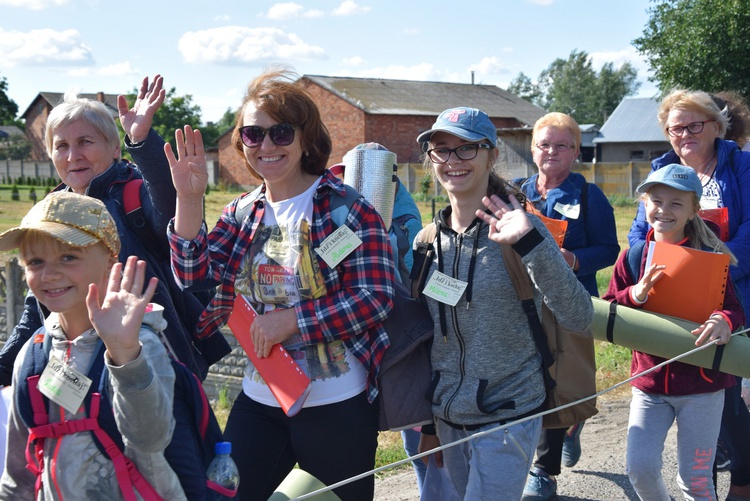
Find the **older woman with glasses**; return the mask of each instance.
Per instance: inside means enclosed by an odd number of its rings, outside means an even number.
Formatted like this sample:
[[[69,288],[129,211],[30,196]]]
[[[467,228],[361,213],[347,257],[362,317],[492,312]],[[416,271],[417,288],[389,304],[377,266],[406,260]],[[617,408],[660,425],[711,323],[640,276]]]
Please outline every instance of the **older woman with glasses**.
[[[554,112],[543,116],[535,123],[532,134],[532,155],[539,172],[527,179],[514,179],[527,198],[528,208],[546,218],[563,222],[560,230],[563,234],[560,251],[578,279],[592,296],[599,296],[596,278],[597,271],[615,264],[620,248],[618,242],[613,208],[597,185],[587,182],[583,175],[570,171],[579,154],[581,138],[580,127],[574,119],[566,114]],[[580,422],[569,429],[544,429],[537,448],[537,458],[526,485],[523,501],[546,501],[555,497],[557,485],[555,477],[561,473],[561,464],[571,468],[577,463],[581,454],[580,437],[584,422]]]
[[[435,322],[435,338],[431,350],[433,382],[431,398],[435,425],[422,427],[421,452],[509,423],[505,429],[436,453],[436,463],[445,465],[461,499],[520,499],[542,428],[542,417],[512,423],[540,412],[546,393],[541,359],[503,257],[501,245],[508,244],[519,255],[533,282],[535,303],[539,309],[543,300],[555,311],[560,322],[573,329],[586,329],[594,314],[589,294],[577,279],[541,220],[523,210],[523,195],[498,175],[495,166],[498,159],[497,130],[485,112],[474,108],[460,107],[442,111],[432,128],[417,137],[425,152],[425,165],[447,192],[450,204],[436,215],[434,241],[426,229],[417,236],[414,260],[416,269],[429,268],[418,286]],[[426,262],[430,245],[435,250],[433,262]]]
[[[718,227],[729,248],[737,258],[738,264],[730,267],[730,275],[742,299],[745,312],[750,311],[750,152],[742,152],[735,142],[723,139],[730,124],[727,110],[719,108],[710,94],[701,91],[675,90],[662,100],[657,113],[658,120],[674,150],[652,161],[652,169],[657,170],[666,165],[676,163],[691,167],[697,174],[702,183],[701,212],[704,217],[713,212],[723,214],[724,222]],[[740,384],[726,390],[721,436],[729,448],[732,464],[730,468],[731,480],[728,501],[750,501],[750,415],[740,397]],[[641,201],[628,237],[631,246],[646,238],[650,228],[645,218],[644,206]]]
[[[228,204],[210,234],[202,220],[202,199],[208,180],[200,133],[189,128],[176,132],[179,161],[168,147],[167,152],[177,193],[177,210],[170,228],[173,268],[183,287],[219,287],[215,297],[199,320],[198,332],[211,333],[227,322],[235,297],[242,297],[259,313],[249,328],[257,357],[268,357],[274,345],[281,343],[311,380],[310,391],[300,411],[285,413],[254,365],[248,361],[242,391],[233,404],[223,437],[234,444],[232,454],[241,474],[240,497],[244,500],[267,500],[296,464],[328,486],[374,468],[378,434],[377,377],[380,361],[389,342],[382,325],[392,308],[395,276],[389,238],[381,217],[367,201],[342,183],[326,168],[332,144],[317,107],[301,83],[291,72],[276,70],[262,74],[251,82],[238,112],[232,139],[235,147],[262,186]],[[374,498],[374,479],[371,475],[333,490],[343,500],[365,500]],[[345,217],[335,219],[341,208]]]

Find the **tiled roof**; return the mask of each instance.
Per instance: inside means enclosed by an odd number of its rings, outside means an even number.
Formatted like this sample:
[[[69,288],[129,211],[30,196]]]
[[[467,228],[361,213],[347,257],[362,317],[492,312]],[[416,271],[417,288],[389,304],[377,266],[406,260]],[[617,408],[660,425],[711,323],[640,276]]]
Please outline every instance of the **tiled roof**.
[[[24,117],[28,112],[35,101],[40,97],[43,99],[53,107],[61,103],[63,99],[64,93],[58,92],[41,92],[34,99],[30,105],[21,116]],[[117,94],[106,94],[102,93],[105,105],[109,110],[113,117],[117,117],[119,113],[117,107]],[[99,93],[79,93],[78,97],[95,100],[99,100]]]
[[[545,114],[545,110],[526,101],[496,86],[490,85],[481,85],[367,78],[333,77],[313,75],[302,76],[370,114],[417,115],[436,116],[445,109],[457,106],[468,106],[480,109],[493,118],[514,118],[525,125],[532,126],[536,120]]]
[[[668,141],[658,123],[656,116],[659,102],[652,98],[624,98],[601,128],[598,137],[594,139],[594,143],[633,142],[663,142]]]

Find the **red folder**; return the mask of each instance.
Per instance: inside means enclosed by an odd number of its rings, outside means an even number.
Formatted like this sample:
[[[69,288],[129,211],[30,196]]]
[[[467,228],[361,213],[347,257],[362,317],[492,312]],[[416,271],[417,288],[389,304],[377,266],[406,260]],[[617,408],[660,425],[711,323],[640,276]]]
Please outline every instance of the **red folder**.
[[[238,295],[235,299],[233,310],[228,320],[227,324],[240,344],[286,414],[291,417],[300,411],[310,391],[310,380],[281,344],[274,345],[269,356],[264,358],[257,357],[250,332],[250,327],[258,314],[243,295]]]
[[[699,210],[698,214],[703,220],[710,221],[717,225],[719,229],[719,239],[726,243],[729,239],[729,226],[728,207],[721,207],[723,208],[709,209],[705,209]]]
[[[722,310],[729,268],[729,255],[720,253],[709,252],[662,242],[649,242],[646,267],[653,263],[666,266],[663,277],[657,281],[649,293],[643,309],[654,312],[688,320],[700,324],[706,321],[714,310]]]

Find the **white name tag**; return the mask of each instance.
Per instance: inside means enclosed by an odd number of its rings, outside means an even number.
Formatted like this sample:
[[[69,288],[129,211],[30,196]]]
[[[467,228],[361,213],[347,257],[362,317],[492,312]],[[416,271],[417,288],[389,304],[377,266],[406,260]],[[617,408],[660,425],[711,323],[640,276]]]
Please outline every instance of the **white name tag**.
[[[558,202],[554,205],[554,210],[570,219],[578,219],[580,212],[580,204],[574,205],[566,204],[562,204]]]
[[[701,197],[700,204],[701,209],[715,209],[719,208],[719,196],[705,196],[705,195]]]
[[[362,245],[361,239],[352,231],[346,226],[342,226],[337,229],[323,241],[319,247],[315,248],[316,253],[332,268],[336,266],[355,250]]]
[[[468,282],[458,280],[436,270],[432,274],[425,286],[423,292],[426,296],[451,306],[455,306],[466,289]]]
[[[81,406],[90,386],[92,382],[87,376],[68,366],[56,357],[52,356],[40,377],[39,384],[39,389],[41,393],[60,406],[72,414],[76,413]]]

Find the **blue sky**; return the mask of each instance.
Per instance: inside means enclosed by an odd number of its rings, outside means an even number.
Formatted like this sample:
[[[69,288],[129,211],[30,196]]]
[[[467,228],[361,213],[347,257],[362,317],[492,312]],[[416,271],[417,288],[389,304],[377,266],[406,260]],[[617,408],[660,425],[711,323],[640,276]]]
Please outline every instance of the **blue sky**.
[[[616,67],[626,60],[635,66],[643,83],[638,96],[654,96],[657,88],[647,80],[647,66],[630,42],[641,34],[648,19],[649,0],[478,0],[472,1],[420,0],[329,0],[278,2],[217,0],[198,2],[71,0],[0,0],[0,76],[7,79],[9,96],[23,112],[40,91],[63,92],[74,88],[82,92],[127,93],[138,85],[143,76],[161,73],[168,88],[175,87],[178,95],[190,94],[201,108],[204,121],[218,120],[227,108],[237,108],[248,82],[269,65],[286,64],[300,74],[366,77],[470,83],[473,70],[475,82],[505,87],[520,71],[534,79],[557,58],[567,58],[573,49],[590,53],[597,71],[604,62],[613,61]]]

